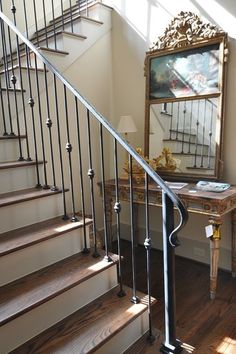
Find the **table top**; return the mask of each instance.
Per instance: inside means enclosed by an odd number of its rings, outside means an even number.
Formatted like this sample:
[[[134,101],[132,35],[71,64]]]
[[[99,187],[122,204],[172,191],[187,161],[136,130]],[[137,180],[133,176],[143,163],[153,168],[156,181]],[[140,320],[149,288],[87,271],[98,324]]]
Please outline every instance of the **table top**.
[[[186,186],[180,189],[172,189],[179,197],[183,202],[189,211],[194,213],[205,214],[209,216],[220,217],[236,208],[236,186],[232,186],[228,189],[222,192],[215,192],[201,191],[196,189],[196,185],[192,183],[188,183]],[[161,190],[155,183],[151,182],[149,184],[150,203],[153,205],[160,206],[161,204]],[[143,203],[144,201],[143,195],[144,191],[144,183],[139,183],[133,182],[134,201],[138,203]],[[129,200],[129,181],[126,179],[119,179],[119,183],[120,197],[121,200]],[[113,190],[115,189],[115,180],[113,179],[111,180],[107,180],[105,183],[106,188]]]

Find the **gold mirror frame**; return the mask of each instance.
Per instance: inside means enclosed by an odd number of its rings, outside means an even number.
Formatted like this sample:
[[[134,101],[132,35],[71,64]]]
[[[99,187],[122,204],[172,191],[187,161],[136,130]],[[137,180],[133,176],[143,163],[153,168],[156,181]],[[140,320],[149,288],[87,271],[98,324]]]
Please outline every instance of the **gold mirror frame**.
[[[224,104],[226,64],[228,56],[227,34],[211,24],[202,22],[198,16],[190,12],[182,12],[169,24],[164,33],[146,54],[145,63],[146,88],[145,107],[145,142],[144,153],[152,162],[156,163],[156,170],[163,178],[179,180],[192,181],[203,179],[218,180],[222,177],[223,167],[222,155],[223,139]],[[156,131],[153,133],[150,120],[155,118]],[[158,133],[161,129],[170,135],[169,139]],[[172,146],[182,145],[179,152],[174,152]],[[161,117],[170,115],[172,123],[167,123],[168,119]],[[172,113],[168,114],[167,107],[172,107]],[[186,158],[190,161],[191,166],[187,166]],[[150,138],[150,134],[155,134],[157,130],[157,135]],[[175,124],[178,129],[170,127]],[[194,122],[191,128],[190,119]],[[156,145],[149,146],[154,141]],[[167,124],[169,128],[162,128]],[[179,164],[185,167],[178,168]],[[169,140],[169,145],[164,143]],[[178,123],[176,116],[178,111]],[[170,136],[174,130],[174,136]],[[153,154],[156,148],[156,156]],[[177,125],[181,125],[181,130]],[[179,145],[179,135],[181,140]]]

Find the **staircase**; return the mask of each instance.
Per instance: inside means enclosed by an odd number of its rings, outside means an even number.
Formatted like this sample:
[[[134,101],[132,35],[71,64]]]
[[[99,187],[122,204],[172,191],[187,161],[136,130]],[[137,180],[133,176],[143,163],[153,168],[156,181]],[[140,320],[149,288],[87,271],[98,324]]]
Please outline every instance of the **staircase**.
[[[146,174],[147,198],[146,208],[148,212],[148,178],[152,178],[163,190],[163,203],[167,215],[171,215],[174,205],[179,209],[182,219],[180,225],[168,227],[168,222],[164,222],[166,239],[174,245],[178,243],[176,233],[183,225],[187,218],[186,210],[175,195],[158,176],[79,92],[71,86],[62,72],[111,28],[110,8],[94,1],[71,2],[60,2],[52,10],[51,16],[45,15],[41,29],[42,18],[36,16],[39,3],[33,0],[32,5],[36,28],[36,33],[29,25],[32,21],[27,14],[26,2],[22,0],[22,7],[24,15],[25,36],[17,27],[19,21],[14,1],[9,1],[12,13],[12,21],[4,15],[7,4],[0,2],[2,57],[0,72],[0,110],[1,114],[0,161],[1,184],[0,191],[0,260],[2,272],[0,278],[0,354],[18,353],[123,353],[146,332],[152,339],[151,308],[155,301],[151,296],[150,283],[150,260],[151,238],[148,231],[149,219],[146,220],[147,234],[144,239],[147,252],[147,269],[148,295],[137,291],[135,268],[136,260],[133,218],[133,202],[130,206],[132,257],[132,289],[125,286],[122,279],[123,268],[120,247],[120,229],[121,205],[119,199],[119,161],[122,149],[129,153],[131,166],[134,158],[144,169]],[[107,229],[105,175],[112,175],[116,182],[115,224],[116,254],[112,253],[112,236]],[[179,345],[175,337],[175,318],[174,307],[165,314],[169,319],[171,335],[167,334],[163,348],[172,348]],[[165,280],[168,288],[169,301],[174,305],[174,284],[171,277]],[[99,241],[97,220],[103,221],[104,239]],[[103,198],[98,197],[96,182],[102,182]],[[174,262],[174,250],[172,246],[167,255]],[[130,169],[130,193],[132,194],[133,174]],[[43,14],[47,9],[46,2],[42,1]]]

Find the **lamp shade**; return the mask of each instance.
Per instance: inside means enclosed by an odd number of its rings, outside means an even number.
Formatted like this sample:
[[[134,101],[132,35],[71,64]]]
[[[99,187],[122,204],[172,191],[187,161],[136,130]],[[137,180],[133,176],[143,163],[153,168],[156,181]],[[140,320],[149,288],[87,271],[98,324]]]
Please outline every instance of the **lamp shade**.
[[[121,116],[120,119],[117,130],[121,133],[128,133],[137,132],[137,128],[133,120],[132,116],[128,115],[124,116]]]

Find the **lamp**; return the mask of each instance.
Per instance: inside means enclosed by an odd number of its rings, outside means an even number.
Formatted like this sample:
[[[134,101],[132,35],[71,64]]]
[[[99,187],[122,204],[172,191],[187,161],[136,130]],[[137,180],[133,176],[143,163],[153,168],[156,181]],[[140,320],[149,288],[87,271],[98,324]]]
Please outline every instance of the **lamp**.
[[[117,130],[118,130],[119,133],[124,133],[127,141],[128,133],[130,133],[137,132],[137,128],[135,124],[131,115],[127,115],[125,116],[121,116],[120,119]]]

